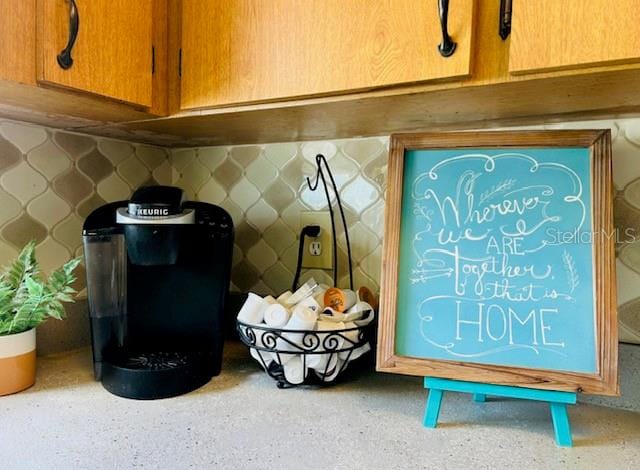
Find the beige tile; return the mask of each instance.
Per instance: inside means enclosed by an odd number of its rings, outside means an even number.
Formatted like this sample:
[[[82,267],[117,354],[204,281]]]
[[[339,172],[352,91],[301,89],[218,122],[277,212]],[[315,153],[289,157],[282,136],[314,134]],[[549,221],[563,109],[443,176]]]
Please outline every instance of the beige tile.
[[[268,286],[270,294],[277,295],[285,291],[290,289],[293,281],[294,274],[281,262],[278,262],[266,270],[262,277],[263,282]]]
[[[242,209],[237,206],[231,199],[227,197],[223,201],[218,204],[222,207],[228,212],[232,219],[236,228],[242,221],[244,216]]]
[[[33,239],[38,243],[42,242],[47,237],[47,231],[45,226],[32,218],[28,213],[24,212],[18,218],[5,225],[2,231],[2,237],[17,248],[20,249]]]
[[[238,263],[244,259],[244,254],[242,250],[235,244],[234,243],[233,249],[232,262],[232,266],[235,267]]]
[[[361,216],[361,221],[381,239],[384,233],[384,213],[385,205],[383,199],[379,199],[372,206],[365,210]]]
[[[177,180],[174,181],[174,185],[183,189],[184,193],[184,197],[188,200],[195,200],[196,196],[195,190],[193,188],[186,180],[180,176]]]
[[[357,223],[349,227],[349,232],[351,247],[352,259],[357,260],[361,260],[371,253],[380,245],[380,241],[377,236],[367,229],[365,225],[358,221]],[[346,244],[344,236],[339,239],[341,247],[346,250]]]
[[[228,156],[228,149],[225,147],[205,147],[197,150],[197,157],[199,161],[203,164],[212,172],[220,165],[223,163]]]
[[[131,193],[131,189],[128,184],[123,181],[118,175],[117,173],[113,173],[97,185],[97,194],[106,201],[111,202],[121,200],[128,199]]]
[[[22,210],[22,206],[19,201],[8,193],[1,189],[0,190],[0,226],[4,225],[8,221],[12,219],[18,215]]]
[[[37,220],[43,224],[50,230],[54,225],[70,213],[70,207],[64,200],[54,193],[51,189],[47,189],[43,194],[37,197],[30,202],[27,207],[28,213],[36,220]]]
[[[364,166],[362,171],[365,176],[375,184],[382,193],[386,186],[387,175],[388,155],[387,153],[383,153],[371,160]]]
[[[47,133],[44,127],[9,121],[5,121],[0,126],[0,133],[9,141],[19,148],[22,153],[27,153],[32,149],[44,143],[47,139]]]
[[[243,168],[248,168],[250,164],[256,160],[260,155],[262,150],[260,146],[252,145],[244,146],[232,147],[230,151],[230,157]]]
[[[36,247],[36,255],[42,269],[46,275],[59,268],[67,261],[70,259],[71,255],[69,251],[62,245],[49,236],[45,240]]]
[[[320,182],[315,191],[311,190],[307,185],[305,185],[299,195],[300,199],[307,208],[307,210],[328,210],[328,206],[326,194],[322,182]],[[329,186],[329,195],[331,203],[335,203],[335,195],[332,188]]]
[[[90,137],[76,134],[58,131],[53,134],[54,135],[53,139],[66,153],[71,159],[76,159],[93,149],[96,144],[95,139]]]
[[[198,200],[215,204],[219,204],[226,198],[227,194],[221,185],[214,178],[209,178],[199,191],[197,195]]]
[[[261,239],[261,235],[258,230],[257,230],[246,222],[245,220],[240,220],[235,227],[235,242],[245,253],[254,245]]]
[[[209,169],[201,163],[198,159],[194,159],[184,167],[181,173],[184,181],[197,193],[206,181],[212,177]]]
[[[109,139],[101,139],[98,144],[101,153],[107,157],[111,161],[114,166],[116,166],[130,156],[134,152],[134,148],[131,144],[121,141]]]
[[[184,168],[188,164],[196,157],[196,153],[195,149],[179,149],[173,151],[170,158],[172,166],[180,173]]]
[[[370,278],[376,282],[376,289],[377,291],[380,282],[381,268],[381,246],[379,245],[375,250],[363,259],[360,263],[360,267]]]
[[[640,147],[635,146],[625,139],[616,139],[613,143],[612,149],[614,157],[613,160],[613,178],[615,186],[620,189],[640,175]]]
[[[235,163],[231,159],[227,159],[221,164],[213,171],[213,175],[218,182],[228,191],[230,189],[239,181],[243,174],[242,169]]]
[[[274,144],[266,145],[264,149],[264,156],[278,169],[284,168],[288,162],[297,156],[298,149],[298,145],[294,143],[285,143],[281,144]]]
[[[246,212],[246,216],[249,223],[250,224],[255,227],[262,233],[278,219],[278,215],[277,211],[261,199]]]
[[[360,213],[373,204],[380,196],[378,191],[374,185],[359,175],[355,180],[349,183],[341,192],[342,203],[348,206],[356,213]]]
[[[8,244],[1,240],[0,241],[0,266],[5,267],[16,258],[19,252],[16,248]]]
[[[264,191],[262,195],[263,199],[271,206],[279,212],[285,209],[295,198],[295,194],[286,183],[280,180],[276,180],[273,184]]]
[[[72,253],[74,253],[82,243],[82,230],[83,220],[75,214],[71,214],[54,228],[52,234],[55,239],[62,244]]]
[[[279,257],[280,261],[282,262],[284,266],[289,267],[291,271],[295,270],[297,264],[298,246],[297,240],[296,242],[283,250]]]
[[[261,193],[263,192],[271,185],[275,182],[278,174],[276,169],[266,158],[262,157],[257,159],[246,168],[246,176],[256,187]]]
[[[27,157],[28,161],[33,167],[44,175],[47,179],[51,180],[56,176],[65,171],[72,164],[67,154],[50,140],[47,140],[44,144],[30,151]]]
[[[229,192],[229,196],[243,211],[247,211],[260,197],[260,193],[252,183],[245,179],[241,179]]]
[[[640,146],[640,119],[629,120],[629,121],[625,123],[624,131],[624,135],[627,140],[631,143],[635,145]]]
[[[316,165],[315,161],[316,155],[320,154],[324,155],[327,161],[331,160],[336,153],[337,149],[335,143],[328,141],[321,141],[317,142],[309,142],[302,145],[302,154],[306,160],[310,163],[315,167]]]
[[[249,262],[256,268],[258,273],[263,273],[270,267],[278,261],[278,257],[275,251],[263,240],[260,240],[247,251],[246,257]]]
[[[307,208],[301,203],[299,199],[295,199],[290,205],[280,212],[280,217],[283,222],[292,230],[297,234],[300,229],[300,212],[307,210]]]
[[[3,172],[16,165],[23,160],[23,156],[20,150],[13,144],[7,140],[0,137],[0,172]]]
[[[150,173],[146,166],[135,157],[135,155],[133,155],[118,165],[117,171],[123,180],[129,184],[132,189],[136,189],[149,179]]]
[[[235,266],[232,276],[233,283],[243,292],[248,292],[260,278],[259,274],[255,268],[250,263],[245,260],[243,260]]]
[[[97,193],[93,193],[90,197],[86,199],[77,206],[77,212],[80,217],[85,218],[94,210],[102,205],[106,204],[106,201],[100,197]]]
[[[0,182],[5,190],[20,201],[23,205],[29,202],[31,199],[45,191],[47,187],[47,182],[44,177],[30,166],[26,161],[22,161],[21,163],[5,172],[0,179]]]
[[[386,139],[374,138],[367,138],[365,139],[354,139],[345,141],[342,147],[343,152],[357,162],[362,165],[370,160],[386,154]]]
[[[77,161],[77,167],[96,184],[98,183],[109,175],[114,171],[114,167],[110,160],[109,160],[97,149],[95,149],[83,156]]]
[[[168,156],[167,151],[163,148],[145,145],[137,145],[135,151],[136,155],[145,166],[151,171],[152,171],[168,160]]]
[[[152,176],[159,184],[168,185],[172,184],[172,168],[168,160],[166,160],[153,170]]]
[[[73,207],[75,207],[83,200],[93,193],[93,185],[91,181],[74,167],[71,168],[71,169],[56,178],[53,182],[53,187],[57,194],[59,195]]]
[[[296,242],[296,234],[280,219],[278,219],[264,231],[262,236],[265,242],[268,243],[279,255],[283,252],[290,246]]]
[[[338,188],[342,188],[349,181],[359,174],[359,168],[355,161],[343,155],[342,153],[338,152],[331,161],[330,166],[331,172]],[[323,167],[323,170],[327,179],[327,183],[331,184],[329,176]],[[315,181],[315,173],[313,179]]]
[[[306,185],[306,183],[303,174],[303,161],[300,157],[292,160],[282,168],[279,172],[279,179],[283,181],[288,185],[296,192],[303,184]]]

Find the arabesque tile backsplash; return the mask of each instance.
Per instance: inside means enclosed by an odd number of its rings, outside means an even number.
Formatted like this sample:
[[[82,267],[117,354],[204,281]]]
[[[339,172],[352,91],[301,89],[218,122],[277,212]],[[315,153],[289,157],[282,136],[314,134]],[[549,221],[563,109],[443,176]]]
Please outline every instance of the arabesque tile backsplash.
[[[0,264],[5,265],[29,239],[38,241],[38,255],[46,271],[57,267],[81,250],[81,227],[83,219],[91,210],[107,201],[126,199],[134,188],[147,183],[175,184],[185,189],[188,197],[221,205],[233,216],[236,227],[232,280],[234,290],[277,293],[290,287],[295,268],[301,211],[327,209],[323,191],[311,192],[304,178],[315,176],[315,154],[324,153],[334,174],[345,209],[352,245],[355,284],[378,289],[389,137],[361,138],[315,142],[169,149],[71,133],[0,119]],[[613,139],[616,226],[620,229],[629,228],[640,231],[640,118],[548,124],[530,128],[611,128]],[[640,342],[640,243],[623,243],[617,247],[618,293],[622,339]],[[347,285],[344,235],[338,222],[340,285]],[[303,278],[313,276],[319,281],[331,283],[331,271],[305,271]],[[81,271],[78,287],[82,287],[84,280]]]

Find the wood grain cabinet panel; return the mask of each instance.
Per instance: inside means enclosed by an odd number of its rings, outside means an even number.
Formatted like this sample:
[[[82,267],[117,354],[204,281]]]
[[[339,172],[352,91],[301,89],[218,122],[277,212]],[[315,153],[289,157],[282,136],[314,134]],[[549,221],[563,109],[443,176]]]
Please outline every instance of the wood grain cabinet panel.
[[[73,64],[67,71],[59,66],[56,57],[67,44],[69,36],[70,0],[38,0],[38,78],[41,83],[79,90],[146,107],[152,105],[152,74],[153,0],[75,0],[79,14],[79,30],[76,42],[72,50]]]
[[[437,0],[183,0],[182,21],[182,56],[181,105],[183,109],[280,100],[302,97],[330,95],[411,83],[458,79],[470,75],[475,0],[450,0],[448,25],[450,34],[458,44],[455,54],[445,59],[436,49],[442,39]]]
[[[35,58],[36,49],[35,44],[36,31],[35,27],[36,7],[36,0],[0,0],[0,80],[7,80],[19,83],[34,84],[36,79]]]
[[[640,63],[640,0],[513,0],[512,27],[510,46],[510,73],[519,74],[605,65]]]

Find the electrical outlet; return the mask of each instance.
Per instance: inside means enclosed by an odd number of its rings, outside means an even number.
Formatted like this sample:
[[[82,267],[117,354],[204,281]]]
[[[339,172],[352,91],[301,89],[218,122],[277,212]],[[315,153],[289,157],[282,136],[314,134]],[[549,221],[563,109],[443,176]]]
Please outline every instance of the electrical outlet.
[[[303,268],[325,269],[329,270],[333,268],[333,244],[330,212],[326,211],[308,211],[301,213],[300,220],[300,231],[304,226],[311,225],[316,225],[320,226],[320,235],[317,237],[305,237],[303,250],[302,265]]]

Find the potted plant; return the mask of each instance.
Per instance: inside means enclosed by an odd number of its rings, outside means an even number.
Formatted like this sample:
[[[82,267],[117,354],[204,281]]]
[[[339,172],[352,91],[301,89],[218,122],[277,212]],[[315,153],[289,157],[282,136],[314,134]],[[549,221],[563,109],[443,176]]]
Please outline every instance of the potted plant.
[[[17,392],[28,388],[35,383],[36,343],[35,328],[49,318],[61,319],[66,315],[62,302],[72,302],[75,291],[70,285],[76,280],[72,273],[79,263],[81,258],[73,259],[45,279],[41,272],[35,257],[35,243],[31,242],[25,246],[17,258],[0,276],[0,396]]]

